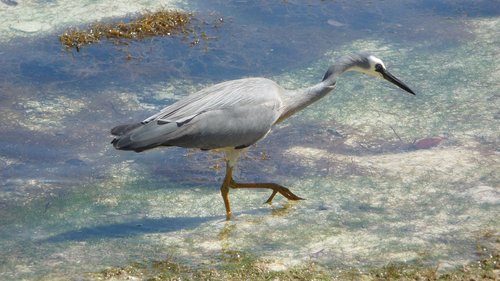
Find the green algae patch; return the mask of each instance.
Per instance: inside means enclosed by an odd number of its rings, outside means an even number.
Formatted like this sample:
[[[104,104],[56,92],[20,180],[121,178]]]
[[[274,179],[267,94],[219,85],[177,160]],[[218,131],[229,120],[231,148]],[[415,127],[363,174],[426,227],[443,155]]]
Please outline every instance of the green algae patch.
[[[205,32],[200,35],[196,34],[195,29],[192,25],[193,15],[192,13],[174,10],[161,10],[159,11],[146,13],[139,17],[128,22],[108,23],[95,23],[91,25],[85,30],[81,30],[77,28],[66,30],[63,34],[59,36],[59,40],[63,46],[69,49],[75,48],[78,52],[82,46],[98,43],[103,39],[116,40],[139,40],[159,36],[171,36],[179,34],[189,36],[193,35],[196,39],[190,44],[196,44],[200,41],[198,37],[206,38]]]
[[[290,269],[285,271],[274,271],[266,269],[265,265],[266,261],[258,259],[252,255],[239,251],[228,250],[224,252],[216,259],[217,263],[204,266],[188,266],[180,263],[171,258],[161,261],[156,261],[146,264],[135,263],[129,266],[114,268],[108,268],[99,272],[87,274],[93,280],[146,280],[150,281],[171,280],[330,280],[332,276],[330,271],[325,270],[313,263],[308,263]]]
[[[498,250],[499,237],[490,231],[478,240],[480,250],[477,254],[478,260],[456,268],[441,268],[441,266],[430,266],[418,261],[414,263],[390,263],[384,266],[375,268],[350,268],[324,267],[310,261],[289,268],[285,270],[270,270],[268,264],[273,263],[265,259],[260,259],[250,254],[234,250],[223,250],[221,254],[215,258],[213,263],[201,266],[190,266],[177,262],[173,257],[160,261],[154,261],[150,263],[134,263],[124,267],[110,268],[94,273],[89,273],[88,276],[94,280],[219,280],[444,280],[497,280],[499,269],[500,256]]]

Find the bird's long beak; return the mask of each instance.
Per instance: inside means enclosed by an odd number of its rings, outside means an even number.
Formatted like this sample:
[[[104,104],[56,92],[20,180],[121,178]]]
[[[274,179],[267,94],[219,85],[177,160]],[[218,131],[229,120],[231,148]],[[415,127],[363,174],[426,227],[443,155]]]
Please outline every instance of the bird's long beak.
[[[380,72],[382,74],[383,78],[392,83],[396,85],[402,89],[413,95],[415,95],[415,93],[406,85],[401,81],[394,76],[385,69],[381,69]]]

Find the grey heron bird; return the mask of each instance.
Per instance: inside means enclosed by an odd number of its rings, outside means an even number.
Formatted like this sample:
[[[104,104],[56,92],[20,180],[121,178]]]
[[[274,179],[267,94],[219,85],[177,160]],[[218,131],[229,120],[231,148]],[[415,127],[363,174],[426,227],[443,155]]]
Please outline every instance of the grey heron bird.
[[[206,150],[217,150],[224,153],[226,164],[226,173],[220,190],[222,195],[226,211],[226,219],[230,219],[232,214],[228,194],[230,188],[262,188],[271,189],[272,193],[266,202],[270,203],[278,192],[289,200],[298,200],[302,199],[283,186],[273,183],[241,183],[234,180],[232,175],[233,169],[242,152],[266,136],[274,125],[281,122],[334,90],[339,76],[346,71],[356,71],[387,80],[409,93],[415,95],[409,87],[388,72],[382,60],[368,53],[354,53],[340,58],[328,69],[321,82],[310,87],[296,90],[286,90],[273,81],[265,78],[246,78],[224,82],[211,86],[184,98],[163,109],[158,113],[138,123],[121,125],[112,129],[111,134],[115,136],[112,143],[116,149],[140,152],[158,147],[168,147],[173,146]]]

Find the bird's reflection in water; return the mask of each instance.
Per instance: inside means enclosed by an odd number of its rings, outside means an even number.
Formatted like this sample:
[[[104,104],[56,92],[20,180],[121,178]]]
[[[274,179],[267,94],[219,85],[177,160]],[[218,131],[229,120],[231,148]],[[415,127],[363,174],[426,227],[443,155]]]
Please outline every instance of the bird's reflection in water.
[[[225,221],[223,226],[218,235],[219,240],[221,244],[221,250],[222,254],[231,253],[235,251],[234,246],[238,244],[234,241],[237,239],[236,235],[238,224],[242,222],[240,219],[235,221]],[[271,217],[275,218],[278,217],[284,217],[289,215],[293,210],[298,201],[293,201],[287,200],[283,204],[275,205],[271,204]],[[269,216],[258,216],[258,218],[254,217],[245,221],[245,223],[256,224],[260,223],[269,218]]]
[[[232,232],[234,232],[236,228],[236,224],[229,221],[226,221],[218,236],[223,246],[223,249],[225,244],[227,245]]]
[[[219,240],[221,245],[221,252],[222,254],[227,252],[231,250],[231,239],[230,239],[232,235],[236,229],[236,224],[230,221],[225,221],[224,225],[218,235]]]
[[[286,202],[278,207],[272,206],[271,215],[274,217],[281,217],[287,215],[292,211],[294,206],[296,205],[297,201],[286,201]]]

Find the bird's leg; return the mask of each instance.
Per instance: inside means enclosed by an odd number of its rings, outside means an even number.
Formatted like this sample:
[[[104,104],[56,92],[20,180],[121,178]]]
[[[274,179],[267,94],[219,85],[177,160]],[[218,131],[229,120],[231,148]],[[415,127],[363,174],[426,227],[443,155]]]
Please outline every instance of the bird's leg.
[[[287,188],[283,186],[273,183],[240,183],[236,182],[233,180],[231,180],[230,185],[233,188],[264,188],[271,189],[274,191],[273,192],[266,202],[267,203],[271,203],[274,197],[277,193],[279,193],[285,197],[290,200],[303,200],[303,198],[299,197],[293,193]]]
[[[232,213],[230,206],[229,197],[229,188],[263,188],[272,189],[273,191],[271,195],[265,203],[271,203],[277,193],[279,193],[285,197],[290,200],[303,200],[303,198],[299,197],[293,193],[287,188],[283,186],[273,183],[240,183],[235,181],[232,177],[232,172],[233,168],[230,164],[230,161],[226,161],[226,172],[221,188],[221,195],[222,195],[226,210],[226,219],[229,220],[231,219]]]
[[[229,163],[226,163],[226,174],[223,182],[221,188],[221,192],[224,202],[226,210],[226,220],[230,220],[232,214],[228,195],[230,186],[233,181],[232,176],[232,167],[230,167]]]

